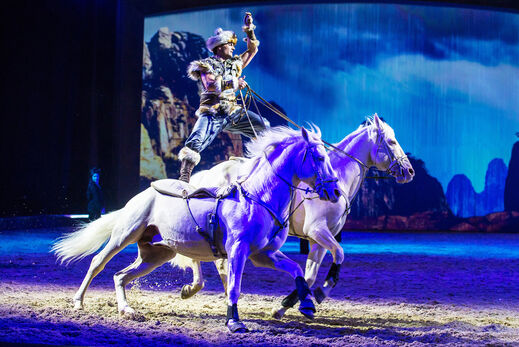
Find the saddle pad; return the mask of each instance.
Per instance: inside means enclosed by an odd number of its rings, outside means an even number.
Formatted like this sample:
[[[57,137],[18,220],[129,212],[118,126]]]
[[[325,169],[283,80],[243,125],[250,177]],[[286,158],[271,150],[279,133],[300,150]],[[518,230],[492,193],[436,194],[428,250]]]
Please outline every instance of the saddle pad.
[[[198,189],[191,185],[185,182],[179,180],[171,179],[164,179],[162,180],[158,180],[151,183],[151,186],[160,193],[171,196],[175,197],[186,198],[217,198],[220,192],[220,197],[224,197],[229,195],[234,189],[214,187],[203,187]]]
[[[163,180],[158,180],[151,183],[151,187],[160,193],[176,197],[183,197],[188,195],[196,190],[195,187],[183,181],[172,179],[161,179]]]

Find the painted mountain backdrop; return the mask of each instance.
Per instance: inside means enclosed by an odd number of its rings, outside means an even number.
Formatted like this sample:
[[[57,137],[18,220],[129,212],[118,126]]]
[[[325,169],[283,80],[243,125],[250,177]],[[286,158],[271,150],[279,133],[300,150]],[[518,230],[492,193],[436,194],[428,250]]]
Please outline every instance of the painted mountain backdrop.
[[[453,213],[457,216],[462,217],[483,216],[490,213],[504,211],[504,200],[505,184],[508,170],[506,165],[502,159],[494,159],[489,164],[486,172],[485,181],[485,189],[480,193],[476,193],[469,179],[464,174],[455,175],[448,184],[446,196]]]
[[[519,142],[516,142],[513,146],[511,158],[509,164],[508,175],[506,179],[505,187],[504,200],[504,206],[506,211],[519,211]]]

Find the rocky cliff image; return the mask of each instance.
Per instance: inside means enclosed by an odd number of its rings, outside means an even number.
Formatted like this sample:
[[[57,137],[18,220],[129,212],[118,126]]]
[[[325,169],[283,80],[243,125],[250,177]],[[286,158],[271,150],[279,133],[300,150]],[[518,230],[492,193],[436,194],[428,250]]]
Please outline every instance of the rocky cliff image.
[[[503,200],[505,164],[502,160],[494,160],[489,164],[485,189],[480,195],[475,192],[469,179],[464,175],[456,175],[449,185],[446,197],[439,181],[428,173],[425,164],[422,160],[409,156],[416,174],[412,182],[401,185],[397,184],[392,178],[367,178],[363,184],[353,204],[352,209],[345,226],[346,230],[437,230],[499,232],[519,232],[519,211],[503,211],[502,204]],[[368,172],[367,177],[385,177],[385,174],[373,169]],[[482,212],[484,208],[489,212]],[[451,210],[450,206],[456,207]]]
[[[474,189],[470,180],[464,174],[455,175],[449,183],[446,194],[449,205],[456,216],[463,217],[483,216],[491,213],[504,211],[504,199],[505,183],[508,170],[506,165],[502,159],[496,158],[491,161],[488,166],[485,178],[485,188],[481,193],[477,193]]]
[[[365,217],[378,217],[384,215],[397,215],[408,216],[418,212],[432,211],[450,213],[449,207],[447,203],[441,186],[437,179],[429,175],[422,160],[409,156],[409,159],[416,173],[414,179],[410,183],[404,184],[399,184],[391,177],[385,177],[385,174],[373,169],[368,172],[367,177],[360,190],[356,199],[353,204],[350,216],[353,220]]]
[[[508,174],[506,178],[504,196],[504,207],[506,211],[519,211],[519,142],[516,142],[513,146],[512,153],[508,168]]]
[[[415,178],[408,184],[397,184],[393,178],[371,168],[352,206],[351,212],[344,228],[363,230],[369,229],[382,230],[448,230],[455,219],[448,205],[440,183],[426,171],[425,162],[409,155],[409,159],[415,171]]]

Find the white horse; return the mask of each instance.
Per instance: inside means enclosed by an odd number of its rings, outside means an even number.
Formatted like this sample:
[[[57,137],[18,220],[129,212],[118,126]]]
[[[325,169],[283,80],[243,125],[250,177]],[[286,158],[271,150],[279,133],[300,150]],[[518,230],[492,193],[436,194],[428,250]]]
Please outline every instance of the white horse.
[[[335,174],[319,134],[294,130],[284,127],[264,131],[258,139],[251,142],[247,148],[252,158],[242,169],[246,175],[231,189],[226,189],[227,194],[218,193],[219,197],[192,198],[194,187],[178,180],[163,180],[155,182],[152,186],[134,197],[123,208],[89,224],[84,228],[63,237],[52,247],[61,262],[68,262],[78,260],[94,252],[109,238],[107,245],[92,259],[90,267],[74,298],[75,308],[83,308],[84,295],[93,278],[100,272],[111,258],[129,244],[137,242],[139,251],[138,256],[134,263],[114,275],[114,279],[119,313],[132,316],[136,312],[128,305],[124,288],[130,281],[144,275],[180,254],[201,261],[213,261],[220,256],[228,255],[228,308],[226,325],[231,332],[248,331],[238,316],[237,302],[240,295],[242,274],[247,257],[257,266],[268,267],[289,273],[295,280],[301,302],[300,311],[311,318],[315,310],[308,287],[298,264],[278,251],[287,238],[288,229],[284,220],[296,186],[303,181],[310,186],[314,186],[322,199],[337,201],[340,195]],[[208,242],[208,233],[204,231],[208,217],[213,211],[218,222],[215,234]]]
[[[313,292],[319,304],[337,283],[340,267],[344,259],[344,251],[334,237],[342,230],[352,203],[370,167],[375,167],[379,170],[386,171],[394,177],[398,183],[406,183],[411,181],[414,175],[413,168],[395,137],[393,129],[375,114],[371,119],[367,119],[365,123],[335,146],[335,150],[329,152],[331,163],[338,175],[342,198],[335,204],[310,198],[299,191],[293,205],[294,211],[290,218],[289,234],[309,240],[310,250],[306,264],[305,278],[310,288],[315,282],[318,271],[327,250],[332,253],[333,263],[326,278],[323,289],[319,288]],[[237,158],[217,165],[211,169],[197,173],[191,179],[191,184],[196,186],[217,185],[225,185],[236,178],[240,166],[245,165],[251,159]],[[182,288],[182,298],[190,297],[203,287],[203,277],[199,262],[184,258],[174,259],[176,264],[185,267],[191,267],[193,271],[193,283]],[[279,320],[289,308],[294,306],[298,299],[297,292],[293,292],[283,300],[281,307],[273,310],[272,315]],[[214,262],[224,282],[225,276],[225,268],[224,260]],[[303,181],[299,187],[303,189],[308,187]]]

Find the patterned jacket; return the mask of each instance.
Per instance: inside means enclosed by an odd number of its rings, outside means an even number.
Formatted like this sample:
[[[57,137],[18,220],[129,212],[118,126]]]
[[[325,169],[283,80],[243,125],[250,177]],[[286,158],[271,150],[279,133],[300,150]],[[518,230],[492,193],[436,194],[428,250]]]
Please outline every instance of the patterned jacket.
[[[224,60],[212,56],[207,58],[191,62],[187,71],[189,78],[199,83],[200,95],[200,105],[196,113],[198,116],[209,113],[214,114],[218,113],[218,111],[222,111],[227,114],[233,114],[237,112],[241,112],[241,107],[237,105],[235,92],[238,90],[238,80],[242,71],[242,60],[240,56],[234,56],[231,58]],[[221,77],[221,86],[215,91],[210,91],[206,89],[201,80],[201,73],[206,73],[213,74],[216,78]]]

